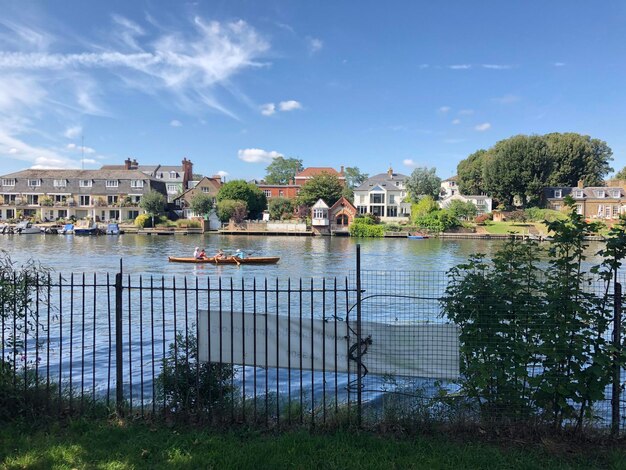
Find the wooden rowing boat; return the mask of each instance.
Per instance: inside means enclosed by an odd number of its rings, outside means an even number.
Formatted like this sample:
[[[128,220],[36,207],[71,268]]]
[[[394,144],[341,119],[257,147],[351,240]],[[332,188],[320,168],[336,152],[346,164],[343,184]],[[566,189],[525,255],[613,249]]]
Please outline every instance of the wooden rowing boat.
[[[280,257],[251,257],[243,258],[233,257],[217,258],[213,257],[202,259],[197,259],[193,257],[167,257],[170,262],[190,263],[213,264],[238,264],[236,265],[245,264],[275,264],[279,261]]]

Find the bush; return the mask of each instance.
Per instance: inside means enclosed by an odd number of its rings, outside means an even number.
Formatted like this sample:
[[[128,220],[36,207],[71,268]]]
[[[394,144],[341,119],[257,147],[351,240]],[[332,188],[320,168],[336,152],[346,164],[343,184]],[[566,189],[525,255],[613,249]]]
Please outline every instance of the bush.
[[[414,221],[416,226],[420,229],[432,232],[443,232],[449,229],[459,226],[460,224],[459,220],[447,211],[445,210],[437,210],[424,215],[415,217]]]
[[[365,217],[355,218],[353,222],[349,227],[350,231],[350,235],[353,237],[369,237],[382,238],[384,235],[385,227],[384,225],[376,224],[373,222],[371,218]]]
[[[176,221],[176,226],[180,228],[201,228],[201,224],[200,221],[191,219],[180,219]]]
[[[486,223],[488,220],[492,220],[493,219],[493,215],[491,214],[481,214],[477,216],[476,216],[474,220],[476,224],[482,225]]]
[[[525,210],[528,220],[534,222],[553,222],[559,220],[563,220],[567,218],[567,215],[559,211],[548,209],[543,209],[536,207],[532,207]]]
[[[281,220],[285,218],[291,218],[294,213],[294,201],[287,198],[281,197],[273,198],[269,199],[268,208],[271,221],[272,220]]]
[[[152,228],[152,217],[148,214],[140,214],[134,221],[134,225],[140,228]],[[170,222],[166,217],[162,216],[154,216],[155,226],[169,226],[167,222]]]

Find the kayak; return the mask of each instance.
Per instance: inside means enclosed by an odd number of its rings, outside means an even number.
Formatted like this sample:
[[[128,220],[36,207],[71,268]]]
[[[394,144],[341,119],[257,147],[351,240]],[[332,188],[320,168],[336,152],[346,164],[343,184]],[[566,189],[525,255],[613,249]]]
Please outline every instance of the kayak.
[[[243,258],[233,257],[217,258],[213,257],[202,259],[197,259],[193,257],[167,257],[170,262],[190,263],[213,264],[234,264],[238,265],[243,264],[275,264],[279,261],[280,257],[251,257]]]

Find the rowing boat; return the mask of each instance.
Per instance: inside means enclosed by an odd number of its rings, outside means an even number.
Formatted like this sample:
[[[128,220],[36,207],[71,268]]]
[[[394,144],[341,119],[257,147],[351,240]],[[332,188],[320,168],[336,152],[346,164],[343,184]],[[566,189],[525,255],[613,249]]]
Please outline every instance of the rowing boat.
[[[279,261],[280,257],[250,257],[244,258],[232,257],[218,258],[212,257],[203,259],[199,259],[192,257],[168,257],[169,262],[191,263],[214,264],[238,264],[236,265],[245,264],[275,264]]]

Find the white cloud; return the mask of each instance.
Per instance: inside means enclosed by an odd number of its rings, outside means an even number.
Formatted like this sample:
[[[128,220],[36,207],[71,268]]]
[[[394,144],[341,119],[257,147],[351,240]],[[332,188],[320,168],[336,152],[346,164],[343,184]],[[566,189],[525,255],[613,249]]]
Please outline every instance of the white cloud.
[[[308,47],[311,54],[313,54],[319,51],[323,48],[323,41],[317,38],[308,37],[307,40]]]
[[[8,150],[9,155],[10,154],[17,154],[19,152],[17,148],[15,148],[13,147]]]
[[[566,65],[565,63],[561,62],[557,62],[553,63],[553,66],[558,67],[562,67]]]
[[[82,127],[80,126],[71,126],[73,127],[68,127],[65,131],[63,135],[67,138],[70,139],[74,139],[81,135],[83,131]]]
[[[216,174],[223,178],[229,175],[229,173],[223,170],[221,170],[216,173]]]
[[[507,64],[506,64],[482,64],[482,67],[486,69],[499,70],[506,70],[511,69],[515,66]]]
[[[511,94],[507,94],[503,96],[496,98],[493,99],[494,102],[505,105],[514,103],[520,101],[521,98],[519,96]]]
[[[479,124],[474,127],[475,130],[481,132],[487,131],[487,130],[491,128],[491,124],[487,122],[481,124]]]
[[[279,103],[279,107],[281,111],[290,111],[300,109],[302,109],[302,106],[300,102],[293,100],[289,100],[287,101],[283,101]]]
[[[97,164],[98,162],[97,160],[93,159],[82,159],[81,162],[85,164]]]
[[[66,149],[70,151],[84,152],[86,154],[92,154],[96,153],[95,149],[91,148],[92,147],[84,146],[82,147],[77,145],[73,143],[69,143],[71,144],[67,144]]]
[[[415,167],[419,165],[412,159],[408,158],[403,160],[403,164],[408,167]]]
[[[470,109],[462,109],[457,113],[460,115],[470,115],[474,114],[474,110]]]
[[[471,64],[457,64],[453,65],[449,65],[448,68],[454,70],[466,70],[471,68],[472,67]]]
[[[261,106],[261,114],[268,116],[274,115],[276,111],[276,107],[274,103],[268,103]]]
[[[453,125],[457,125],[461,123],[461,120],[457,118],[456,118],[451,121],[451,122]]]
[[[451,109],[451,107],[447,106],[441,106],[438,111],[443,114],[448,113]]]
[[[262,149],[256,149],[252,148],[250,149],[244,149],[238,151],[238,158],[243,161],[249,163],[271,162],[273,159],[283,155],[275,151],[266,151]]]
[[[183,125],[179,120],[173,119],[175,120],[170,121],[170,126],[173,127],[182,127]]]

